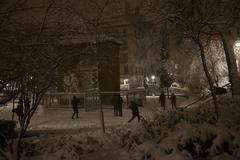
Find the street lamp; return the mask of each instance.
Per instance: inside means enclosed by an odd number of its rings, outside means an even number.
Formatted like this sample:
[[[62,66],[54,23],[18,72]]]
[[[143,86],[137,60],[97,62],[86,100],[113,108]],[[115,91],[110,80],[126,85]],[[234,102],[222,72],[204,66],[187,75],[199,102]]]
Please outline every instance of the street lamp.
[[[156,77],[153,75],[151,77],[152,80],[155,80]]]
[[[156,84],[156,80],[154,79],[156,79],[155,75],[152,75],[151,78],[152,83],[155,84]]]

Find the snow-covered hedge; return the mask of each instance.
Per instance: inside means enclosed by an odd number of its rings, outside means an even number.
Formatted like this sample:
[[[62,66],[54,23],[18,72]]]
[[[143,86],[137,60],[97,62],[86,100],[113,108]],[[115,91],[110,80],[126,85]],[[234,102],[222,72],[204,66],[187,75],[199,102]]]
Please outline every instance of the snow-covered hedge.
[[[220,108],[220,118],[217,123],[213,107],[210,102],[205,104],[198,108],[181,111],[171,111],[156,115],[152,120],[144,121],[142,127],[134,131],[119,129],[115,130],[114,134],[120,137],[118,142],[129,149],[129,159],[136,159],[143,160],[147,159],[162,160],[177,160],[181,159],[185,160],[192,159],[206,159],[223,160],[240,159],[240,139],[239,135],[240,125],[240,103],[239,99],[232,99],[229,97],[223,97],[219,100]]]
[[[125,125],[120,127],[112,128],[104,137],[101,133],[68,135],[50,136],[28,139],[28,141],[24,144],[26,149],[24,151],[25,159],[37,159],[37,157],[41,157],[40,159],[54,159],[78,160],[84,155],[96,154],[95,157],[99,157],[98,154],[117,154],[118,156],[110,156],[114,160],[240,160],[240,100],[224,96],[219,98],[220,119],[217,123],[212,103],[208,102],[197,108],[185,110],[170,111],[157,114],[150,120],[143,120],[141,125]],[[110,150],[115,147],[115,150]]]

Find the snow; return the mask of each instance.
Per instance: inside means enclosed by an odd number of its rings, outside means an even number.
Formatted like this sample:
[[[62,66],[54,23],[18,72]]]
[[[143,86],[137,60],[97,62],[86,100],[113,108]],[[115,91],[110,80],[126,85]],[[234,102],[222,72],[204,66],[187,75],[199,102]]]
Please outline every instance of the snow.
[[[124,108],[124,117],[113,117],[112,109],[104,109],[107,129],[107,133],[103,136],[100,129],[94,129],[94,131],[80,131],[69,134],[58,134],[60,133],[50,134],[44,133],[37,137],[24,138],[24,160],[62,159],[69,160],[79,160],[77,159],[92,160],[104,159],[111,160],[195,160],[199,159],[210,160],[236,160],[240,159],[240,110],[239,108],[240,100],[237,99],[233,100],[230,97],[223,96],[218,97],[220,110],[220,121],[216,123],[215,118],[214,109],[211,101],[207,101],[187,110],[171,110],[168,106],[168,110],[163,112],[156,110],[157,98],[151,100],[141,109],[141,113],[148,118],[140,123],[135,122],[130,124],[126,123],[130,115],[128,108]],[[70,120],[71,110],[53,110],[45,109],[36,119],[46,118],[51,115],[54,120],[44,123],[52,128],[66,128],[81,127],[85,125],[78,125],[78,123],[89,124],[93,123],[93,127],[99,126],[99,111],[94,111],[86,112],[81,111],[80,119],[76,120]],[[32,130],[39,128],[44,129],[39,121],[31,124]],[[60,121],[58,125],[55,121]],[[59,125],[63,122],[63,126]],[[187,102],[181,102],[182,104]]]
[[[71,107],[61,108],[48,108],[42,105],[40,105],[37,110],[31,121],[29,128],[29,130],[35,130],[52,129],[50,130],[59,129],[68,129],[91,128],[100,128],[100,115],[99,110],[92,110],[87,112],[83,109],[79,109],[79,116],[80,118],[73,120],[71,118],[73,112]],[[130,109],[126,105],[124,102],[123,109],[123,117],[113,117],[113,106],[103,106],[104,110],[105,126],[112,126],[125,125],[130,118],[132,113]],[[155,97],[147,98],[147,104],[144,105],[144,107],[139,107],[140,113],[145,119],[150,119],[158,110],[155,108],[161,108],[158,102],[158,98],[156,95]],[[10,103],[6,108],[5,106],[3,110],[0,114],[0,119],[6,119],[10,120],[12,117],[12,104]],[[179,98],[179,105],[183,103],[187,99],[183,98]],[[167,100],[168,109],[171,110],[170,106],[170,102],[171,101]],[[137,120],[133,120],[132,124],[137,124]],[[14,120],[17,120],[17,116],[14,114]]]

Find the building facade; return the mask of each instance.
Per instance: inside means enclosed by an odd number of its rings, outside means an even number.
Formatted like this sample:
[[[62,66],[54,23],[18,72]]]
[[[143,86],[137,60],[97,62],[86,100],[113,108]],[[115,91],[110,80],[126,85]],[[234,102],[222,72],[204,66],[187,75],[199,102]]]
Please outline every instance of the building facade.
[[[133,89],[144,86],[144,82],[146,73],[146,71],[143,65],[139,63],[138,59],[139,57],[139,38],[140,40],[143,32],[139,26],[139,24],[147,23],[142,18],[140,10],[141,1],[128,1],[126,0],[121,3],[119,7],[110,17],[106,19],[101,27],[101,32],[110,36],[114,37],[118,39],[122,42],[120,49],[120,82],[123,89]]]

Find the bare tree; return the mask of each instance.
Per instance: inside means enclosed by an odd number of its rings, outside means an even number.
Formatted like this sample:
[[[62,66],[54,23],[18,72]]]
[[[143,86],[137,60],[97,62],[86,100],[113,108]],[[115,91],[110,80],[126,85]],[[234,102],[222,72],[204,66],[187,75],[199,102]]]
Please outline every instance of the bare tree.
[[[232,96],[232,97],[240,95],[239,94],[239,89],[240,81],[239,74],[237,68],[236,60],[234,51],[234,47],[235,43],[239,36],[238,32],[239,30],[238,23],[239,25],[239,17],[240,9],[238,5],[238,1],[233,0],[233,1],[224,0],[222,1],[209,1],[209,3],[214,7],[209,7],[210,12],[208,13],[211,13],[211,18],[205,20],[205,26],[210,28],[204,33],[207,35],[214,37],[215,40],[216,36],[218,38],[222,41],[222,43],[226,58],[226,60],[228,67],[229,80],[231,84]]]
[[[19,129],[17,133],[17,137],[12,139],[5,139],[6,148],[0,149],[0,156],[6,159],[11,159],[15,160],[19,159],[19,148],[21,141],[38,106],[47,89],[56,83],[56,70],[62,58],[58,55],[53,53],[53,46],[47,43],[43,43],[40,37],[43,33],[47,18],[48,12],[54,2],[50,2],[46,7],[36,7],[45,10],[44,12],[43,19],[40,19],[41,24],[32,24],[26,23],[26,19],[19,18],[17,15],[21,15],[23,11],[29,10],[31,8],[25,8],[23,1],[20,5],[16,5],[21,1],[16,1],[16,3],[10,4],[6,11],[3,8],[3,14],[10,15],[5,22],[6,15],[2,17],[4,24],[1,28],[1,44],[2,46],[0,52],[1,59],[0,60],[0,69],[1,73],[0,80],[0,92],[4,92],[5,98],[0,103],[6,103],[12,99],[18,99],[23,104],[20,106],[21,112],[13,108],[13,111],[17,111],[19,120],[18,123]],[[9,24],[15,24],[11,27],[5,27]],[[23,103],[29,98],[31,102]],[[35,26],[40,26],[36,30]],[[20,13],[17,11],[20,10]]]
[[[240,91],[239,87],[240,85],[240,80],[239,73],[237,69],[236,59],[234,51],[234,48],[235,44],[239,37],[239,32],[240,8],[238,4],[239,2],[236,0],[224,0],[226,1],[221,1],[221,2],[218,6],[218,13],[219,19],[218,23],[215,23],[211,24],[216,30],[220,36],[220,39],[222,42],[225,53],[227,63],[228,67],[229,77],[230,83],[231,83],[232,97],[236,96],[240,96]]]
[[[58,65],[50,60],[41,55],[42,54],[38,52],[46,52],[48,49],[41,46],[25,46],[20,48],[19,53],[21,54],[21,58],[17,59],[17,61],[22,64],[17,66],[20,71],[21,69],[21,74],[9,85],[13,85],[14,89],[10,91],[14,91],[17,93],[15,97],[19,99],[19,101],[24,100],[28,97],[31,102],[30,104],[23,103],[21,113],[17,115],[19,116],[19,128],[16,139],[10,139],[7,146],[4,151],[0,150],[0,153],[7,159],[19,159],[19,146],[21,143],[22,138],[26,132],[32,117],[34,114],[41,100],[47,89],[51,86],[56,82],[55,75],[55,70]],[[16,108],[19,109],[21,108]]]
[[[102,132],[105,133],[105,128],[103,110],[101,97],[101,93],[103,89],[102,86],[100,79],[101,75],[101,68],[100,66],[103,61],[106,60],[106,57],[102,56],[100,52],[100,51],[102,47],[102,42],[110,37],[108,36],[110,35],[105,34],[102,28],[105,24],[106,19],[110,17],[112,11],[111,9],[112,5],[110,0],[100,0],[102,1],[93,0],[87,1],[89,0],[83,0],[79,1],[73,0],[72,1],[65,3],[60,3],[56,6],[62,11],[68,15],[70,15],[75,18],[76,23],[72,23],[72,25],[74,25],[81,24],[82,28],[81,29],[81,33],[78,33],[78,35],[82,36],[86,42],[89,42],[89,46],[88,48],[90,52],[90,56],[97,58],[98,74],[98,89],[100,97],[100,117],[102,129]]]
[[[212,29],[209,25],[209,23],[217,20],[215,16],[216,9],[214,9],[216,4],[215,0],[211,1],[189,0],[185,1],[175,0],[168,1],[162,0],[152,7],[153,14],[157,18],[158,22],[168,21],[171,25],[174,32],[181,36],[185,38],[190,38],[195,44],[198,47],[202,62],[205,74],[208,81],[213,99],[214,104],[217,118],[218,118],[218,106],[217,99],[215,94],[213,85],[213,81],[208,69],[206,61],[205,45],[207,44],[209,38],[211,37],[208,33],[212,31]]]
[[[213,78],[213,80],[216,86],[219,86],[220,81],[222,81],[224,77],[225,78],[227,71],[227,66],[226,62],[223,48],[221,42],[217,40],[212,40],[207,47],[206,53],[207,59],[207,64],[209,68],[209,70]]]

